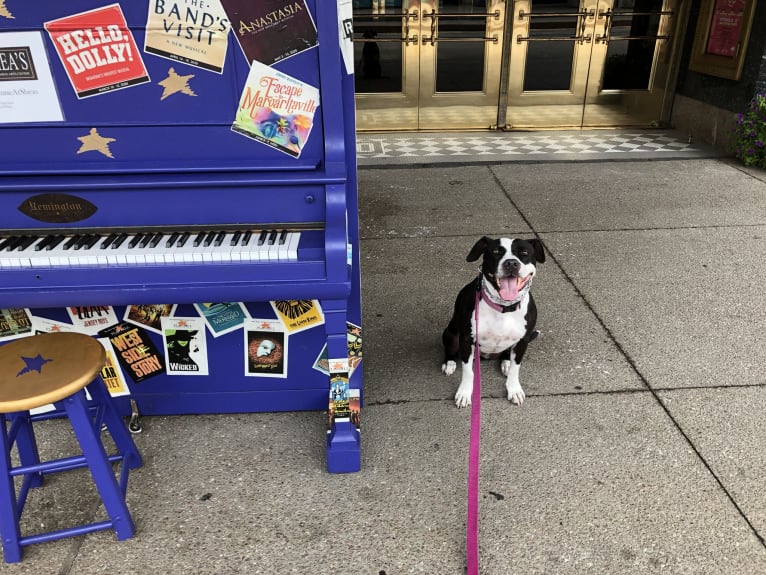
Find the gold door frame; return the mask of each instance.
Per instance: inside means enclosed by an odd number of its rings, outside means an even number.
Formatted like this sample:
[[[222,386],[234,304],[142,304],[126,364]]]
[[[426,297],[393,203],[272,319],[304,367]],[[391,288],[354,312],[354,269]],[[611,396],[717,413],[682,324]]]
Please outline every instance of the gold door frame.
[[[355,46],[374,43],[398,58],[395,70],[388,71],[402,82],[389,92],[357,92],[357,130],[362,131],[414,131],[513,129],[555,129],[628,126],[655,127],[668,118],[681,50],[681,40],[691,0],[663,0],[660,10],[651,15],[660,22],[650,36],[632,38],[629,34],[633,3],[622,0],[587,0],[561,14],[542,14],[532,10],[533,0],[487,0],[486,7],[478,8],[471,3],[466,12],[441,10],[438,0],[402,0],[397,8],[385,8],[386,0],[370,0],[380,8],[358,18],[361,26],[364,20],[385,23],[387,33],[377,38],[364,38],[355,34]],[[644,39],[655,42],[647,89],[602,89],[602,83],[609,45]],[[528,49],[531,43],[554,45],[544,41],[571,42],[571,77],[568,89],[524,89]],[[440,49],[452,45],[452,53],[466,45],[459,42],[484,42],[482,87],[473,91],[436,91]],[[530,21],[546,17],[555,31],[555,18],[577,18],[575,27],[565,37],[533,38],[530,32]],[[486,20],[483,39],[476,23],[477,18]],[[445,29],[453,31],[442,33],[442,23],[453,23]]]
[[[401,11],[385,11],[370,15],[355,15],[355,24],[375,20],[401,21],[401,36],[394,38],[364,38],[355,33],[354,43],[388,42],[386,48],[401,45],[401,92],[356,93],[357,130],[364,131],[489,129],[496,126],[500,86],[500,79],[505,0],[488,0],[486,8],[476,12],[458,14],[440,10],[439,0],[409,0],[402,3]],[[482,88],[476,91],[437,91],[437,73],[440,46],[451,46],[457,49],[467,43],[483,43]],[[462,36],[458,33],[444,34],[441,29],[446,22],[453,28],[463,21],[476,22],[478,19],[486,22],[481,36]]]
[[[614,10],[618,0],[582,0],[576,12],[533,14],[530,0],[517,0],[514,4],[506,129],[528,129],[633,126],[657,126],[667,114],[667,90],[674,77],[674,65],[680,53],[677,29],[679,0],[663,0],[661,10],[650,13],[660,18],[657,34],[638,37],[612,34],[612,26],[616,19],[650,14],[623,9]],[[656,42],[647,90],[601,89],[609,42],[644,40]],[[545,41],[573,42],[572,65],[569,89],[525,91],[524,86],[529,44]],[[575,34],[544,38],[531,36],[530,23],[533,19],[573,18],[577,16]]]

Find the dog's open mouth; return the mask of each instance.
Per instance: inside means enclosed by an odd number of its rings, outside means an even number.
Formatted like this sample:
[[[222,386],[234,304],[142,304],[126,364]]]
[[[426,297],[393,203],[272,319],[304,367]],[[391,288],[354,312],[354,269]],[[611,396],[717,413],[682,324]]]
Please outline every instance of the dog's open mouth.
[[[498,278],[499,288],[499,294],[502,299],[508,301],[513,301],[517,298],[519,293],[529,282],[531,280],[532,274],[525,277],[511,276]]]

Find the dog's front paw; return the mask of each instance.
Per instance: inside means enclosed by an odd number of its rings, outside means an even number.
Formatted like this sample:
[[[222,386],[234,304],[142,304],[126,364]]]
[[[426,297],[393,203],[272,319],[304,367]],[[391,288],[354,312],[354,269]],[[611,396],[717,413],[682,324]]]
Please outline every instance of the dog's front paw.
[[[466,407],[471,405],[471,400],[473,389],[472,384],[464,385],[466,384],[461,384],[458,388],[455,397],[455,402],[457,407],[460,408]]]
[[[446,375],[452,375],[456,370],[457,363],[451,360],[446,362],[442,365],[442,372]]]
[[[507,396],[509,401],[516,405],[521,406],[525,399],[525,394],[520,384],[516,383],[516,384],[507,385]]]

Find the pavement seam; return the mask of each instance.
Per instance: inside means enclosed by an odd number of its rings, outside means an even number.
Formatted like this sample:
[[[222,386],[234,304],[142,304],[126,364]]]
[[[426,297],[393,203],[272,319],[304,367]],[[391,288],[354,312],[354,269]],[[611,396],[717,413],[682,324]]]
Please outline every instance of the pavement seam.
[[[381,158],[380,163],[368,158],[357,158],[357,170],[382,169],[442,168],[446,166],[453,167],[480,167],[513,164],[525,164],[529,165],[544,164],[593,163],[638,162],[657,162],[687,160],[701,160],[718,159],[721,155],[713,153],[709,155],[694,155],[646,158],[634,157],[604,157],[595,155],[588,157],[580,157],[572,159],[562,158],[527,158],[505,157],[482,160],[478,159],[453,160],[446,155],[442,161],[425,161],[421,158],[413,159],[411,163],[406,163],[407,157]]]
[[[657,390],[652,387],[645,375],[641,372],[636,363],[582,292],[547,245],[543,243],[546,253],[563,275],[566,280],[596,320],[616,348],[642,383],[652,395],[678,432],[690,447],[726,496],[762,546],[766,549],[766,541],[737,502],[734,497],[694,443],[674,417],[667,406],[662,400]],[[494,179],[496,184],[502,191],[511,205],[536,237],[542,241],[542,238],[525,214],[514,201],[506,188],[492,169],[488,166],[488,170]]]

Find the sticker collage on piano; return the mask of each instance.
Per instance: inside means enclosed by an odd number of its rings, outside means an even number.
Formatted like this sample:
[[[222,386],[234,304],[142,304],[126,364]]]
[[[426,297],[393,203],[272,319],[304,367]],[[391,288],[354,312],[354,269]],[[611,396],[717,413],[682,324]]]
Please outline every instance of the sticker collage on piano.
[[[34,315],[34,310],[28,308],[0,309],[0,342],[50,332],[80,332],[95,337],[107,350],[107,362],[101,374],[112,395],[129,395],[129,381],[138,384],[157,375],[182,376],[215,375],[208,362],[208,336],[213,339],[241,330],[243,341],[243,375],[249,377],[288,378],[289,336],[324,325],[325,321],[319,300],[288,300],[269,302],[276,318],[252,317],[244,303],[200,303],[192,305],[199,315],[192,317],[175,316],[178,306],[174,304],[138,305],[127,306],[121,318],[112,306],[67,307],[65,311],[69,321],[60,321]],[[348,379],[362,362],[362,339],[360,326],[347,323],[348,359],[343,361],[347,372],[344,390],[348,392]],[[332,370],[325,343],[312,366],[314,370],[329,376]],[[335,389],[336,398],[348,395]]]
[[[149,0],[142,48],[127,21],[121,5],[117,2],[44,22],[44,31],[0,31],[0,57],[11,64],[0,66],[0,79],[5,87],[0,108],[0,124],[66,121],[59,92],[69,89],[80,100],[152,83],[162,88],[156,92],[159,99],[197,96],[194,78],[199,74],[223,74],[231,34],[251,68],[230,121],[232,131],[298,159],[310,135],[320,101],[318,88],[278,70],[275,65],[318,45],[317,28],[305,0],[207,0],[191,3],[180,0]],[[353,53],[349,0],[337,0],[340,14],[341,47],[347,73],[353,73]],[[86,139],[77,153],[98,152],[109,158],[114,157],[106,142],[114,142],[106,127],[94,126],[84,130],[81,137]],[[151,57],[170,61],[161,78],[152,79],[145,61]],[[29,0],[1,0],[0,19],[13,19],[16,6]],[[51,66],[51,58],[57,58],[70,83],[69,87],[57,85]]]

